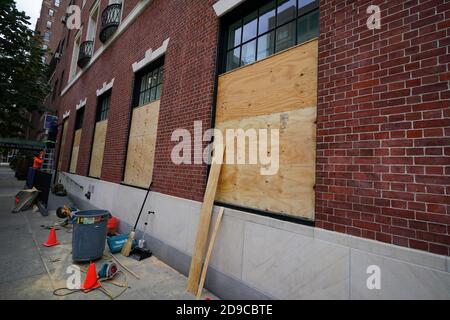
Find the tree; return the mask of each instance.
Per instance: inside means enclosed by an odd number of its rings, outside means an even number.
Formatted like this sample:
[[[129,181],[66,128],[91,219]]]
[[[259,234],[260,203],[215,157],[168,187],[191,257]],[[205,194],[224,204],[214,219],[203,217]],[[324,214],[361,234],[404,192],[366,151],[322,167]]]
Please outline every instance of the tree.
[[[42,112],[46,111],[43,102],[50,89],[46,76],[48,67],[44,63],[42,59],[45,52],[41,47],[42,41],[41,36],[28,28],[30,18],[23,13],[17,10],[14,0],[0,0],[0,137],[23,137],[27,127],[31,127],[28,118],[29,113],[35,111]]]

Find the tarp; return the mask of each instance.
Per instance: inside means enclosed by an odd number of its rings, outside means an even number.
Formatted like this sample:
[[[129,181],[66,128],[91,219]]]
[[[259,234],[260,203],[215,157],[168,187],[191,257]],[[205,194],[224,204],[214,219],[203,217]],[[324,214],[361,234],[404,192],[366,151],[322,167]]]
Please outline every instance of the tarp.
[[[17,212],[28,210],[32,206],[39,194],[39,192],[36,188],[32,188],[32,189],[23,190],[18,192],[15,198],[15,205],[12,210],[13,213],[19,213]]]
[[[28,140],[16,138],[0,138],[0,147],[7,148],[15,149],[30,150],[37,150],[37,151],[41,150],[45,148],[45,144],[43,142],[39,141]]]

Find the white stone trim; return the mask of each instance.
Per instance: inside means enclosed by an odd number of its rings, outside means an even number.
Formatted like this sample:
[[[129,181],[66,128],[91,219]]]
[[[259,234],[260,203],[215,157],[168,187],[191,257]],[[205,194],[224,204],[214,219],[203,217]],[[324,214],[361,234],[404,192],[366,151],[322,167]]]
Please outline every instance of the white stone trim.
[[[243,211],[225,208],[221,233],[217,240],[217,249],[211,258],[210,265],[218,272],[236,281],[237,286],[244,284],[271,299],[410,299],[450,299],[450,273],[448,273],[448,257],[362,238],[249,213]],[[150,200],[143,210],[157,212],[150,219],[149,227],[145,231],[163,247],[180,255],[167,261],[170,265],[180,271],[183,267],[179,261],[187,261],[192,254],[195,242],[196,224],[191,222],[199,219],[202,203],[151,191],[149,195]],[[81,210],[100,208],[116,213],[121,222],[122,232],[129,232],[134,223],[133,216],[125,213],[139,211],[139,203],[145,195],[145,190],[62,172],[58,177],[65,186],[70,197]],[[368,265],[376,265],[381,267],[381,279],[382,287],[378,290],[367,290],[367,280],[370,274],[366,274]],[[239,296],[237,291],[218,285],[216,289],[218,295]],[[83,190],[93,186],[95,190],[90,200],[86,201]],[[220,207],[214,206],[212,220],[217,216]],[[284,257],[281,269],[277,257]],[[218,279],[217,273],[210,274]],[[285,280],[289,274],[289,283]],[[305,287],[309,290],[298,290]],[[264,238],[264,244],[259,240]],[[166,228],[160,228],[163,224]]]
[[[63,120],[70,116],[70,109],[69,111],[65,111],[63,114]]]
[[[96,90],[96,95],[99,96],[101,95],[112,88],[114,83],[115,78],[114,78],[108,83],[104,82],[102,88]]]
[[[114,34],[110,40],[99,49],[95,52],[87,66],[78,73],[66,86],[61,93],[61,97],[68,92],[68,91],[81,77],[96,61],[109,47],[113,42],[119,38],[119,37],[139,16],[153,0],[141,0],[120,24],[118,30]]]
[[[76,105],[76,110],[78,110],[85,106],[87,102],[87,98],[84,98],[84,101],[82,98],[79,103],[79,104]]]
[[[213,6],[214,9],[217,16],[220,17],[224,15],[242,3],[246,1],[247,0],[218,0]]]
[[[154,51],[150,48],[145,53],[145,57],[141,60],[134,63],[132,65],[133,72],[137,72],[138,71],[147,65],[151,62],[164,55],[167,50],[170,39],[171,38],[167,38],[163,43],[162,46],[158,48]]]

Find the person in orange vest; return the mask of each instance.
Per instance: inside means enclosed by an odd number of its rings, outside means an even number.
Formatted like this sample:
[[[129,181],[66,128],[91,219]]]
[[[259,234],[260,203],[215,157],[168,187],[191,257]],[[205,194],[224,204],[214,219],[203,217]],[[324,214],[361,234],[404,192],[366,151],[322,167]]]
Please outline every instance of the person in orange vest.
[[[34,160],[33,165],[33,169],[40,169],[42,167],[44,155],[46,153],[43,151],[41,151],[38,156],[36,156],[32,159]]]

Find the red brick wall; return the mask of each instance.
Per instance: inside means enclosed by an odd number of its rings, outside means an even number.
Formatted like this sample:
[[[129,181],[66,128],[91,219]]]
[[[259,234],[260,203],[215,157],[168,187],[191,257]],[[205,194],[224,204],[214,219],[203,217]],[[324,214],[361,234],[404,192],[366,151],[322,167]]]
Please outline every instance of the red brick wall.
[[[125,162],[126,146],[128,137],[133,81],[132,63],[143,59],[147,49],[160,47],[165,39],[170,38],[169,46],[165,56],[164,83],[161,101],[154,169],[153,190],[163,193],[196,200],[202,199],[206,181],[206,166],[175,166],[170,159],[171,150],[176,143],[171,141],[171,132],[177,128],[185,128],[193,131],[194,120],[203,120],[205,129],[209,129],[213,102],[218,21],[212,6],[215,1],[173,0],[154,0],[141,15],[102,55],[64,95],[55,102],[59,107],[60,120],[65,110],[71,110],[68,133],[64,152],[63,171],[69,168],[75,118],[75,107],[81,99],[87,98],[81,143],[76,173],[82,175],[87,175],[95,121],[95,110],[97,101],[96,90],[102,87],[103,83],[115,78],[111,99],[101,179],[117,183],[121,182]],[[68,75],[75,31],[72,31],[64,59],[58,67],[57,72],[64,70]],[[83,14],[83,40],[87,29],[87,14]],[[138,3],[134,0],[125,0],[126,13],[131,11],[130,3]]]
[[[321,0],[321,33],[319,45],[319,67],[316,219],[318,227],[358,236],[446,255],[450,254],[450,94],[449,86],[450,2],[444,0],[418,1],[357,1]],[[370,4],[380,5],[382,15],[381,30],[369,30],[365,24],[369,16],[365,11]]]

